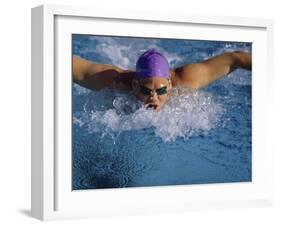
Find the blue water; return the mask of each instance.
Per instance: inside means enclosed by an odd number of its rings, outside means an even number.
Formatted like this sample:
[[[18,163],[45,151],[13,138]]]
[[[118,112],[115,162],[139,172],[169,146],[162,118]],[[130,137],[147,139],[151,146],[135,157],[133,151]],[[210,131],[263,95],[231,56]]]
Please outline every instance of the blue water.
[[[252,152],[251,133],[252,124],[251,113],[252,107],[251,88],[251,72],[239,69],[222,79],[201,90],[174,89],[166,106],[159,112],[144,108],[137,100],[131,92],[123,92],[107,89],[100,91],[91,91],[73,83],[73,143],[72,148],[73,160],[72,169],[73,181],[72,186],[74,190],[81,189],[112,188],[150,186],[196,184],[238,182],[251,181],[252,175],[251,150]],[[198,62],[227,51],[240,50],[251,52],[251,43],[156,39],[127,38],[78,35],[73,35],[73,54],[95,62],[113,64],[125,69],[133,69],[138,56],[148,48],[157,48],[168,58],[170,65],[174,68],[184,64]]]

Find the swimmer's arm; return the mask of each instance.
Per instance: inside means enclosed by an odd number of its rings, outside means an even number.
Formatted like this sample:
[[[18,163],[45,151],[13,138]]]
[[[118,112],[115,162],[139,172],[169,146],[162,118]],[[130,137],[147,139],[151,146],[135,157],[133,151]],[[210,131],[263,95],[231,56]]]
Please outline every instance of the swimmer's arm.
[[[235,69],[240,68],[251,70],[252,65],[251,54],[245,52],[239,51],[234,51],[236,52],[231,52],[220,55],[207,60],[201,63],[192,64],[188,65],[175,69],[175,73],[178,81],[178,85],[185,86],[193,88],[201,88],[210,84],[235,70]]]
[[[98,64],[84,59],[79,57],[80,56],[73,56],[72,61],[72,69],[73,81],[78,84],[84,87],[94,90],[98,90],[111,86],[113,82],[120,74],[124,72],[124,70],[120,68],[113,65],[105,64]]]

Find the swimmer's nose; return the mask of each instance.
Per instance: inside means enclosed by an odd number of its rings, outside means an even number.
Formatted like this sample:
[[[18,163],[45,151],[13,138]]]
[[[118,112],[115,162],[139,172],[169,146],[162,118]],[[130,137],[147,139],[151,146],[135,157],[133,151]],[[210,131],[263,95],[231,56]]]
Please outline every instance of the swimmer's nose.
[[[156,101],[157,100],[157,96],[156,92],[152,92],[154,93],[151,93],[150,98],[151,101]]]

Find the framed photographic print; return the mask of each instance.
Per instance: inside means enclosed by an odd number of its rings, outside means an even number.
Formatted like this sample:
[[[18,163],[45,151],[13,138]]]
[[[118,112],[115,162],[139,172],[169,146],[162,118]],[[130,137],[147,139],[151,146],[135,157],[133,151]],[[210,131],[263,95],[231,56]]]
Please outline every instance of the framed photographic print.
[[[215,208],[249,207],[271,205],[273,201],[272,154],[266,139],[267,100],[270,96],[270,86],[272,82],[272,39],[273,21],[260,19],[188,15],[154,12],[129,12],[49,5],[32,8],[32,216],[44,220],[137,214]]]

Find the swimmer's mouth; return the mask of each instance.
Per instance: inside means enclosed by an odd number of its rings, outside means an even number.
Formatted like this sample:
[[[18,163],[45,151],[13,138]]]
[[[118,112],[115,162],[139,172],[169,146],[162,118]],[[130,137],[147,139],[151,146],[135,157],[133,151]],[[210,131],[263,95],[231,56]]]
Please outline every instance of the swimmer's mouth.
[[[148,103],[147,108],[151,108],[156,110],[157,108],[158,110],[158,105],[153,104],[149,104]]]

